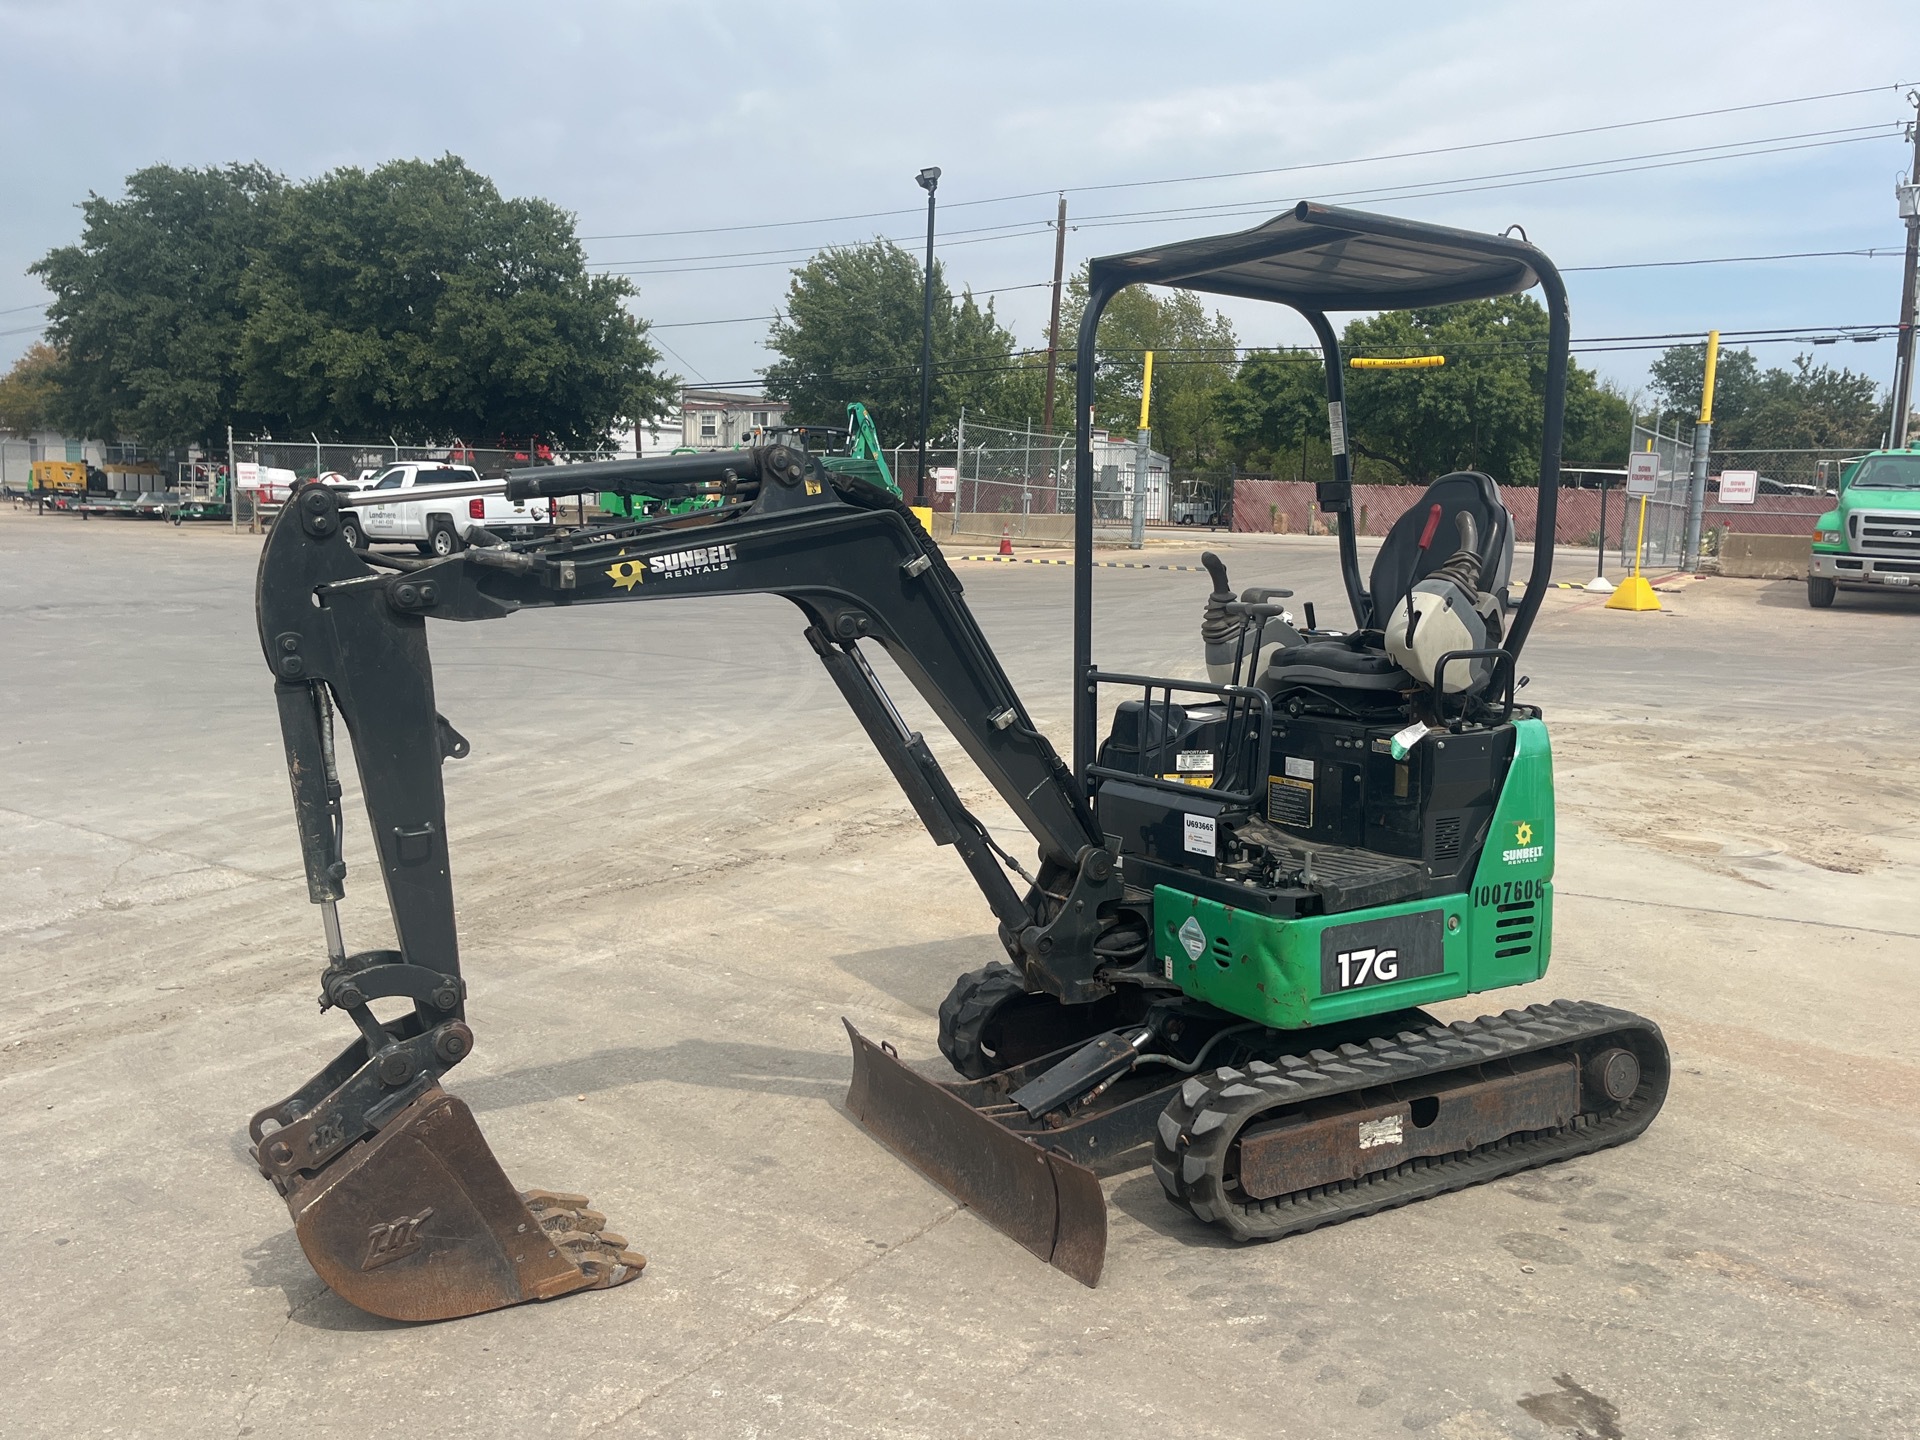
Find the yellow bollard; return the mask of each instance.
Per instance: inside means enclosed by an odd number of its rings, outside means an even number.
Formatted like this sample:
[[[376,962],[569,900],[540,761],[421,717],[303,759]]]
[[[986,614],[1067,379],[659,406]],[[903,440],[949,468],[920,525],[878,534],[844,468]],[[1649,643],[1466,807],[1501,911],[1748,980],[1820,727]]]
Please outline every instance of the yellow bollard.
[[[1619,585],[1608,600],[1605,608],[1633,611],[1659,611],[1661,607],[1649,582],[1641,575],[1641,559],[1643,555],[1648,496],[1641,495],[1636,544],[1634,572]]]

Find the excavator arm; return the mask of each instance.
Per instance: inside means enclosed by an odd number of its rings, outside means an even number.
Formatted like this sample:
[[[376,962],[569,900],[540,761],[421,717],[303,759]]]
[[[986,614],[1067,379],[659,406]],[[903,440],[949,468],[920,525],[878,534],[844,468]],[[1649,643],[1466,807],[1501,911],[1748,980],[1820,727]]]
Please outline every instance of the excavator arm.
[[[629,522],[518,545],[480,545],[436,562],[359,554],[342,538],[340,517],[359,497],[308,484],[285,507],[263,551],[257,598],[261,642],[275,685],[310,899],[321,907],[328,954],[320,1002],[351,1017],[359,1037],[319,1075],[253,1120],[256,1162],[286,1198],[311,1262],[334,1289],[362,1307],[401,1318],[444,1318],[631,1278],[642,1262],[579,1196],[512,1191],[462,1104],[437,1084],[474,1044],[464,1014],[441,764],[465,756],[468,744],[436,710],[425,621],[501,619],[522,609],[758,593],[784,595],[803,613],[805,635],[936,843],[954,846],[997,917],[1002,944],[1033,990],[1079,1005],[1109,993],[1100,969],[1138,959],[1147,939],[1121,907],[1119,868],[1070,769],[1034,725],[963,600],[960,581],[899,499],[855,477],[830,474],[803,451],[775,445],[753,450],[522,471],[500,484],[514,498],[612,491],[655,498],[714,497],[717,507],[650,522]],[[904,723],[861,649],[869,641],[889,655],[1038,843],[1039,870],[1020,888],[1008,876],[1014,862],[967,809],[924,740]],[[350,736],[399,949],[348,954],[337,913],[346,874],[334,716]],[[411,1013],[382,1022],[371,1009],[375,999],[410,1001]]]

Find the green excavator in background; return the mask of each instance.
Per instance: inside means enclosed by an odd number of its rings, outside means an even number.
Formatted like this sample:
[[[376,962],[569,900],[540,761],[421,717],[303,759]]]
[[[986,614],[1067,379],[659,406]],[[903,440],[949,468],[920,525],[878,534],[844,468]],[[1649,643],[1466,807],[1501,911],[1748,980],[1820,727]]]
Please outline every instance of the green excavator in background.
[[[899,498],[902,494],[888,465],[870,415],[863,402],[848,403],[845,427],[814,425],[782,426],[754,432],[738,449],[745,450],[768,443],[776,436],[801,445],[829,472],[858,478]],[[707,496],[661,500],[609,490],[598,495],[598,504],[607,515],[621,519],[640,520],[689,514],[718,506],[720,498]],[[674,455],[704,454],[697,447],[681,446],[669,452]]]

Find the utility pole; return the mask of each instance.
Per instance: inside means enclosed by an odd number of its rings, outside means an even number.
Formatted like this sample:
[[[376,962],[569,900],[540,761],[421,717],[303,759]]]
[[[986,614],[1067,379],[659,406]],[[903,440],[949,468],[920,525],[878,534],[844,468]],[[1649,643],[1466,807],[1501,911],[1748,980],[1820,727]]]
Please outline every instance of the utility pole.
[[[1911,402],[1916,353],[1916,271],[1920,271],[1920,112],[1908,127],[1913,144],[1913,158],[1908,183],[1895,186],[1899,212],[1904,219],[1907,231],[1895,376],[1892,398],[1891,448],[1904,448],[1908,443],[1911,418]],[[1908,91],[1908,100],[1920,111],[1920,90]]]
[[[923,338],[921,358],[921,381],[918,426],[918,467],[915,502],[919,507],[926,504],[927,451],[930,416],[933,297],[932,287],[934,255],[936,190],[941,171],[939,167],[928,167],[919,172],[915,180],[928,195],[926,251],[923,291]]]
[[[1712,412],[1716,376],[1719,332],[1715,330],[1709,333],[1706,354],[1702,402],[1694,439],[1691,486],[1681,567],[1691,570],[1698,564],[1705,492],[1709,466]]]
[[[1052,434],[1054,418],[1056,377],[1066,225],[1067,204],[1063,191],[1059,197],[1056,240],[1052,285],[1051,316],[1048,334],[1047,363],[1043,417],[1043,431]]]

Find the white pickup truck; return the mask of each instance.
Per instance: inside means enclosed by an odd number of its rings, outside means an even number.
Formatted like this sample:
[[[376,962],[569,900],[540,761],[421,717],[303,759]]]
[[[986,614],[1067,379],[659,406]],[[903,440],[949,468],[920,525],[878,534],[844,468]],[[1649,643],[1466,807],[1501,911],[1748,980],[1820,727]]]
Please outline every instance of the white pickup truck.
[[[471,532],[478,527],[502,539],[530,539],[551,529],[551,513],[549,500],[511,501],[502,496],[474,496],[470,498],[409,501],[405,494],[409,489],[480,483],[481,476],[470,466],[436,462],[404,462],[387,468],[361,486],[360,505],[343,511],[342,529],[346,539],[357,549],[371,543],[412,542],[426,554],[449,556],[467,545]],[[381,503],[369,503],[371,492],[382,495]]]

